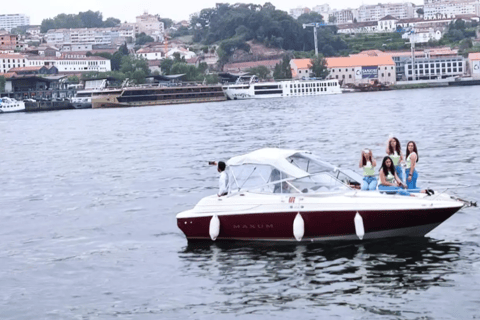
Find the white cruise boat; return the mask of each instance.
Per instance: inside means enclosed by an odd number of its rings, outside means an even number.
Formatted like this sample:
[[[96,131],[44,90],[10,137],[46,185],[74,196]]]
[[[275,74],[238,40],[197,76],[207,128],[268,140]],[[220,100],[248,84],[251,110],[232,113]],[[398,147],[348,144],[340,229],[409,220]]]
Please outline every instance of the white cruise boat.
[[[244,76],[238,78],[235,84],[223,86],[223,89],[229,100],[260,98],[273,98],[286,97],[309,96],[331,94],[341,94],[342,91],[337,80],[316,80],[312,79],[304,80],[297,80],[270,82],[258,82],[258,79],[255,75],[246,77]]]
[[[5,97],[1,97],[3,98],[0,98],[0,113],[17,112],[24,111],[25,109],[25,103],[22,101],[18,101],[12,98]]]

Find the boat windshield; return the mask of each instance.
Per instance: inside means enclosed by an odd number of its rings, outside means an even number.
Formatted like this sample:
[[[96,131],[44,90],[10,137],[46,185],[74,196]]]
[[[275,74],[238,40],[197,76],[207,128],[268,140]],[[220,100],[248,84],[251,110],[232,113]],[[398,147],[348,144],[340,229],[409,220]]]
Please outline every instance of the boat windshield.
[[[315,193],[336,191],[350,189],[345,184],[327,172],[321,172],[303,177],[299,178],[292,177],[274,167],[269,165],[251,164],[247,164],[239,166],[230,166],[228,171],[229,177],[229,187],[230,193],[234,193],[242,191],[246,191],[260,193]]]
[[[287,158],[288,161],[302,170],[310,174],[322,173],[323,172],[329,173],[333,175],[335,171],[335,167],[327,163],[320,160],[314,158],[314,156],[299,154],[297,153]]]

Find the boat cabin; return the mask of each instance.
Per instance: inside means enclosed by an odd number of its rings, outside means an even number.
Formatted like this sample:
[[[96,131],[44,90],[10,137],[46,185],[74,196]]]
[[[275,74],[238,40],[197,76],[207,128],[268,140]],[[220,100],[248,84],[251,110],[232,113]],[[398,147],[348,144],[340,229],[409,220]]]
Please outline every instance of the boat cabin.
[[[314,194],[326,192],[335,192],[348,190],[353,187],[360,185],[362,178],[359,174],[349,170],[343,170],[323,161],[308,151],[265,148],[243,155],[231,158],[227,163],[227,173],[229,177],[229,194],[246,191],[260,193],[291,193]]]

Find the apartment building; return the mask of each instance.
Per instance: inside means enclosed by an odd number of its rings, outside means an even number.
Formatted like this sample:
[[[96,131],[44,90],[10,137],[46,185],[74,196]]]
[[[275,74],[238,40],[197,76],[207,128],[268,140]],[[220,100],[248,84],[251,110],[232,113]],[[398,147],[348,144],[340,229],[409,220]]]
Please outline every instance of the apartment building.
[[[19,26],[23,26],[30,25],[30,18],[27,16],[23,14],[0,14],[0,30],[3,29],[9,32],[13,29]]]
[[[134,33],[137,34],[144,33],[154,38],[155,41],[163,42],[164,38],[165,31],[163,22],[159,20],[161,16],[157,15],[151,15],[146,12],[141,15],[136,17],[136,23],[125,23],[121,26],[129,27],[133,28]]]
[[[478,15],[480,14],[480,5],[479,1],[475,0],[465,0],[461,1],[455,0],[440,0],[436,1],[432,0],[425,0],[424,9],[424,19],[454,18],[459,15],[471,14]]]
[[[102,45],[119,45],[127,41],[130,36],[133,40],[135,36],[133,27],[123,26],[122,27],[104,28],[85,28],[63,29],[50,29],[45,36],[45,39],[48,44],[55,45],[67,44]]]
[[[340,10],[335,10],[330,14],[333,15],[335,23],[338,24],[342,24],[353,23],[355,16],[354,18],[354,14],[353,10],[349,9],[344,9]]]
[[[297,7],[299,8],[291,9],[290,9],[289,13],[292,17],[296,19],[303,14],[308,13],[311,11],[308,7]]]
[[[358,12],[358,16],[357,20],[360,22],[373,21],[377,21],[381,19],[386,16],[391,16],[400,19],[414,18],[416,8],[414,3],[408,2],[402,3],[391,3],[372,5],[363,5],[359,7]]]

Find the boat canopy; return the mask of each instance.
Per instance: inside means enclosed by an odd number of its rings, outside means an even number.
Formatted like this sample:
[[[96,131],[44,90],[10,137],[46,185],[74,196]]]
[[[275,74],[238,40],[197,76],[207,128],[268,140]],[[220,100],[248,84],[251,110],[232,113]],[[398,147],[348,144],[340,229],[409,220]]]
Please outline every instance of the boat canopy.
[[[308,151],[272,148],[264,148],[239,156],[234,157],[227,161],[227,174],[231,177],[229,180],[229,192],[233,193],[242,190],[273,193],[310,192],[315,192],[325,190],[337,190],[350,185],[359,183],[363,179],[354,173],[348,173],[328,163],[321,160]]]
[[[286,158],[288,158],[299,153],[305,153],[305,151],[273,148],[263,148],[244,155],[234,157],[227,161],[227,166],[239,166],[248,164],[251,165],[267,165],[275,168],[294,178],[301,178],[309,175],[309,173],[301,169]]]

